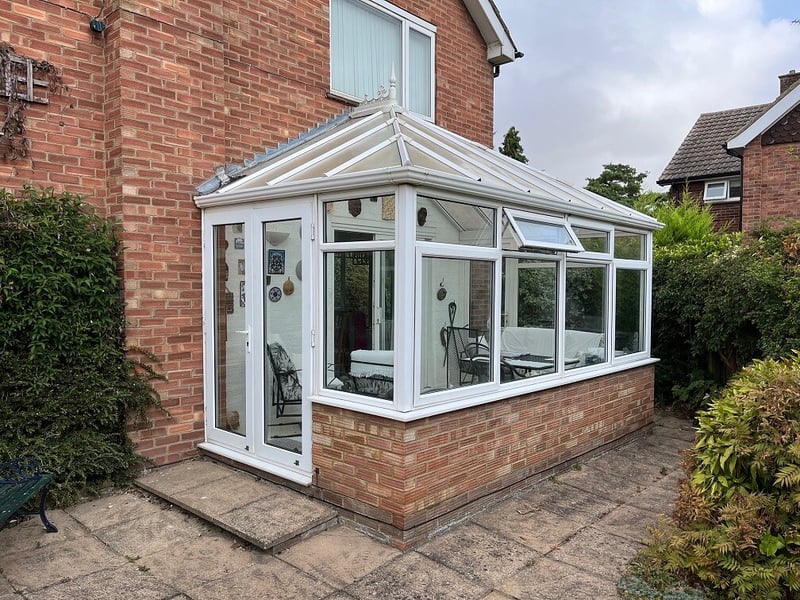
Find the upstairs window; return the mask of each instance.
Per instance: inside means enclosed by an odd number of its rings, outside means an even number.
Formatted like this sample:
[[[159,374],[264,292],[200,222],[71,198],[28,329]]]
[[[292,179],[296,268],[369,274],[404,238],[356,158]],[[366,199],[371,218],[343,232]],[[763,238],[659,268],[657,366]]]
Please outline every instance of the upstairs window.
[[[388,91],[391,74],[395,73],[399,103],[415,112],[433,117],[435,27],[383,1],[368,2],[363,0],[331,0],[331,89],[333,94],[357,101],[378,97],[380,87]]]
[[[706,182],[704,190],[704,201],[709,202],[715,202],[729,200],[738,200],[741,196],[741,190],[742,188],[741,179],[736,179]]]

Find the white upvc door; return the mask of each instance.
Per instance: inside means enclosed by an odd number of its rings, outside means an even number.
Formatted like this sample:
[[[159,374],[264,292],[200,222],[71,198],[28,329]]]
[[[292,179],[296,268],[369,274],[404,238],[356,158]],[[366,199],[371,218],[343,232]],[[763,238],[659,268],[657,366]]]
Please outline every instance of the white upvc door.
[[[311,479],[311,411],[308,399],[312,384],[312,335],[311,330],[313,303],[311,268],[312,260],[312,203],[310,199],[276,203],[262,203],[241,208],[215,208],[204,211],[204,339],[205,347],[206,449],[294,481],[307,484]]]

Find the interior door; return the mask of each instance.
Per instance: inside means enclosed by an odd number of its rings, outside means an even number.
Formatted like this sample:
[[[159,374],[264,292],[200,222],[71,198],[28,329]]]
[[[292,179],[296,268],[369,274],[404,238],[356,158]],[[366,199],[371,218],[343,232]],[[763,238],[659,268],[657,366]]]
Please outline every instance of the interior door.
[[[211,450],[298,482],[309,483],[311,470],[310,404],[307,399],[312,385],[311,351],[312,279],[309,274],[312,260],[312,204],[310,200],[294,200],[290,203],[273,203],[254,208],[211,211],[204,217],[207,223],[205,268],[212,274],[206,280],[205,303],[211,306],[212,323],[206,327],[207,355],[207,399],[206,436]]]

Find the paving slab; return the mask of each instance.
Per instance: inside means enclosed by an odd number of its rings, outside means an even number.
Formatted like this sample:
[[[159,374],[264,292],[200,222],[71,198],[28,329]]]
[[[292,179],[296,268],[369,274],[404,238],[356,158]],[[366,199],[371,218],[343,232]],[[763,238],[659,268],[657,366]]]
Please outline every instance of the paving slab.
[[[25,593],[26,600],[98,600],[121,599],[152,600],[175,600],[177,593],[175,589],[147,573],[140,572],[133,565],[128,565],[119,568],[100,571],[32,593]]]
[[[540,482],[532,487],[517,493],[516,497],[528,503],[529,511],[544,509],[582,525],[594,521],[615,508],[619,504],[595,494],[563,483],[557,478]]]
[[[123,557],[144,557],[163,552],[169,553],[171,548],[178,544],[197,538],[209,529],[206,524],[180,511],[159,508],[136,519],[126,521],[93,531],[95,536]]]
[[[502,535],[473,523],[466,523],[420,546],[416,551],[454,570],[472,581],[476,581],[491,589],[498,587],[503,581],[525,567],[531,566],[541,557],[539,553]]]
[[[595,494],[602,498],[619,504],[623,503],[633,496],[643,491],[651,481],[641,482],[634,476],[628,476],[621,470],[609,472],[591,467],[591,462],[587,465],[578,470],[572,469],[557,476],[555,480],[564,485],[575,487],[591,494]]]
[[[137,480],[137,485],[145,489],[152,487],[159,491],[154,493],[173,494],[227,477],[234,474],[233,468],[205,459],[192,459],[164,467],[152,469],[140,476]]]
[[[8,527],[0,532],[0,548],[2,548],[2,555],[9,555],[25,551],[33,550],[48,545],[66,542],[86,535],[86,533],[77,522],[64,512],[59,510],[47,510],[48,519],[58,526],[59,531],[50,533],[45,530],[38,516],[28,516],[16,524]],[[0,561],[0,567],[4,564]]]
[[[596,576],[616,582],[622,575],[628,563],[643,548],[643,544],[637,543],[628,539],[614,535],[593,526],[589,526],[581,530],[573,537],[550,554],[547,558],[571,565]]]
[[[593,575],[570,565],[547,558],[544,558],[533,566],[522,570],[504,583],[500,590],[517,600],[602,600],[617,598],[615,583],[607,579]]]
[[[597,522],[596,526],[601,529],[616,536],[624,537],[635,542],[641,542],[647,536],[647,528],[656,523],[658,519],[658,515],[648,510],[643,510],[634,506],[629,505],[625,505],[617,508],[605,516]]]
[[[389,599],[394,600],[473,600],[482,599],[490,590],[464,578],[454,571],[416,552],[409,552],[389,562],[348,587],[344,590],[359,600]]]
[[[136,481],[138,486],[178,506],[264,550],[280,549],[284,545],[336,524],[338,516],[335,510],[320,502],[316,502],[288,489],[240,471],[206,460],[194,460],[189,466],[182,463],[161,468],[151,472]],[[201,482],[194,486],[190,482]]]
[[[229,576],[255,564],[262,564],[268,560],[268,555],[240,543],[227,533],[219,532],[210,532],[189,541],[175,544],[169,548],[169,552],[159,552],[140,557],[132,562],[139,568],[146,569],[160,580],[177,589],[186,590],[204,585]]]
[[[491,509],[473,517],[473,521],[486,528],[500,534],[542,554],[547,554],[573,535],[577,530],[593,521],[593,517],[576,514],[573,519],[567,519],[562,516],[536,506],[520,498],[512,498]]]
[[[290,564],[333,587],[345,587],[400,555],[400,551],[355,530],[340,525],[296,544],[277,555],[279,559]]]
[[[2,573],[17,590],[30,591],[37,590],[59,582],[71,580],[110,567],[117,567],[127,563],[124,559],[113,552],[100,542],[89,535],[83,538],[51,543],[36,548],[2,556]],[[48,568],[35,568],[44,564]]]
[[[254,565],[205,585],[188,590],[187,595],[194,600],[229,600],[233,598],[280,598],[280,600],[315,600],[324,598],[336,591],[324,583],[316,580],[301,571],[271,556],[264,564]]]
[[[138,518],[152,512],[153,508],[152,504],[159,501],[136,491],[123,491],[123,492],[97,498],[77,504],[65,510],[68,514],[90,530],[98,529]]]

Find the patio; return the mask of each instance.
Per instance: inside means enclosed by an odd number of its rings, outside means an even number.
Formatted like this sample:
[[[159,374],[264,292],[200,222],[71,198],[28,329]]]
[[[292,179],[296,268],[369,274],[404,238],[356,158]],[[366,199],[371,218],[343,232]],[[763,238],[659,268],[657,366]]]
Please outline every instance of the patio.
[[[287,599],[448,598],[503,599],[616,598],[615,583],[640,546],[648,523],[671,511],[680,475],[678,451],[689,446],[694,436],[688,422],[659,414],[651,431],[623,446],[535,484],[437,534],[412,551],[403,553],[343,523],[273,553],[257,548],[169,504],[132,489],[50,513],[60,532],[46,535],[35,518],[0,533],[4,553],[0,561],[0,599],[134,598],[138,599],[264,597]],[[266,495],[289,494],[280,501],[302,506],[307,498],[263,482]],[[229,479],[228,486],[241,485],[244,479]],[[314,501],[315,510],[327,510],[326,505]]]

